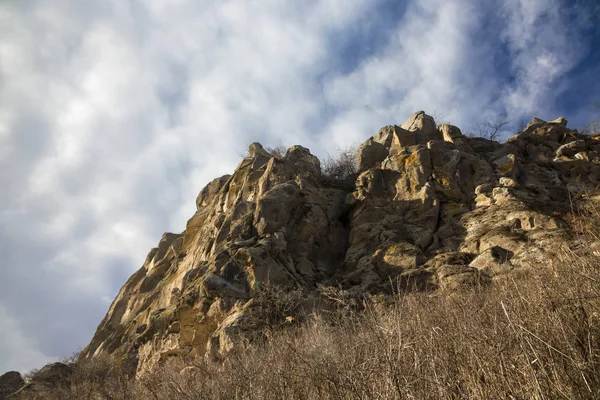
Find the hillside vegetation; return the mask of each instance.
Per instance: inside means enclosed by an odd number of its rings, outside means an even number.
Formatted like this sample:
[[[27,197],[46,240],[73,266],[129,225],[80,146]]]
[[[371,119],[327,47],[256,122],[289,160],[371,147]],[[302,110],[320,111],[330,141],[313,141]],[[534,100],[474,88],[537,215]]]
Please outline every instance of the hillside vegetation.
[[[561,256],[534,270],[509,274],[486,287],[463,290],[449,295],[424,292],[401,293],[389,298],[350,298],[344,291],[328,289],[327,297],[335,307],[316,315],[291,315],[298,293],[272,292],[263,313],[270,313],[259,336],[218,362],[174,357],[161,369],[137,379],[129,376],[108,356],[73,363],[70,383],[42,390],[28,398],[39,399],[326,399],[597,399],[600,392],[600,278],[597,213],[571,218],[572,231],[582,237],[582,247],[577,249],[561,248]]]

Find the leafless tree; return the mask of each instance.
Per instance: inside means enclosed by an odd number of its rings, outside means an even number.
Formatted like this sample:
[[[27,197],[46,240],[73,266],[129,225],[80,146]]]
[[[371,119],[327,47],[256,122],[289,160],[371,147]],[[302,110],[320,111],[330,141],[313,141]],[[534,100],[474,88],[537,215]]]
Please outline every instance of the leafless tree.
[[[593,135],[599,135],[600,133],[600,122],[596,121],[592,121],[583,129],[581,133],[584,135],[592,136]]]
[[[592,135],[599,135],[600,133],[600,115],[596,115],[596,118],[589,122],[587,126],[582,130],[582,134],[591,136]],[[591,109],[597,112],[600,112],[600,101],[597,101],[592,105]]]
[[[435,109],[431,115],[434,119],[436,123],[436,126],[439,127],[442,125],[447,124],[451,124],[451,121],[450,114],[446,112],[442,112]]]
[[[277,159],[281,159],[286,155],[287,151],[287,147],[283,145],[278,145],[274,146],[266,147],[265,150],[275,157]]]
[[[344,148],[338,148],[335,154],[327,154],[326,158],[321,163],[321,178],[324,183],[343,187],[352,186],[354,182],[353,176],[357,173],[358,168],[356,156],[357,146],[353,145],[350,145]]]
[[[491,120],[486,120],[479,123],[474,127],[471,136],[480,137],[491,140],[497,140],[502,128],[508,124],[508,121],[497,119],[489,119]]]

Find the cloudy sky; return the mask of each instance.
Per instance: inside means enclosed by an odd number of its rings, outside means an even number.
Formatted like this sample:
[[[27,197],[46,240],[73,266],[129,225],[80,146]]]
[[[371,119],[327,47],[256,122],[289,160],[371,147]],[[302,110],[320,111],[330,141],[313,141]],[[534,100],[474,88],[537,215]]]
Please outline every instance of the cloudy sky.
[[[564,115],[573,127],[582,127],[598,116],[592,105],[600,100],[600,8],[597,1],[549,0],[111,0],[0,0],[0,373],[14,368],[25,372],[86,345],[121,285],[141,264],[164,231],[182,231],[194,211],[195,196],[210,179],[232,171],[248,144],[256,140],[266,145],[303,144],[319,156],[365,139],[384,125],[403,122],[412,112],[422,109],[467,131],[484,119],[499,118],[511,122],[505,138],[534,116],[549,120]]]

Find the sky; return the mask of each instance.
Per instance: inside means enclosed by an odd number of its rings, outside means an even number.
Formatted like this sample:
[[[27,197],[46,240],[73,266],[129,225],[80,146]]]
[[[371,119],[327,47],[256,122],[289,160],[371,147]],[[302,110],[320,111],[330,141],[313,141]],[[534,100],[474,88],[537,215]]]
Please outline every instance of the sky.
[[[302,144],[320,157],[365,140],[383,126],[401,123],[420,109],[467,132],[485,120],[506,120],[504,139],[518,131],[533,116],[548,120],[564,115],[572,128],[582,128],[600,116],[594,104],[600,103],[600,5],[597,1],[549,0],[236,0],[0,0],[0,373],[10,370],[29,371],[86,346],[122,284],[139,267],[165,231],[181,232],[195,210],[195,197],[210,179],[233,171],[250,143],[258,141],[267,146]]]

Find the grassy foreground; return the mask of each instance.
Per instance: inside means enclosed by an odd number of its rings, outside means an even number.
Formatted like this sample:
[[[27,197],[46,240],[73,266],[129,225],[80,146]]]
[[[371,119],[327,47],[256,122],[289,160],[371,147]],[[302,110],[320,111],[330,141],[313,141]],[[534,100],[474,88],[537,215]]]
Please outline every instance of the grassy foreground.
[[[329,293],[340,304],[333,312],[285,323],[286,306],[273,308],[281,314],[273,316],[271,326],[265,326],[264,340],[256,340],[233,353],[222,362],[196,361],[174,358],[156,372],[138,379],[130,378],[107,359],[73,363],[72,383],[41,392],[31,398],[56,399],[576,399],[600,399],[600,251],[597,225],[600,218],[595,214],[573,220],[574,232],[583,238],[581,249],[562,249],[561,256],[534,270],[515,270],[485,288],[457,293],[415,293],[401,294],[383,301],[347,299],[341,291]]]

